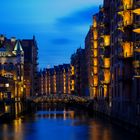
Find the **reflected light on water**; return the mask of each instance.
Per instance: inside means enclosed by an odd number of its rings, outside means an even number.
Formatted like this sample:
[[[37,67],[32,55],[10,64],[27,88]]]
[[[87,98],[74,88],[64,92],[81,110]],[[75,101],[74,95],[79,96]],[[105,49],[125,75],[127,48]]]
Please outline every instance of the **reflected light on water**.
[[[59,119],[57,118],[65,120],[70,119],[74,119],[75,115],[75,111],[65,110],[64,108],[64,111],[56,111],[58,110],[51,111],[50,109],[47,111],[39,111],[35,116],[36,118],[40,118],[44,119],[42,118],[55,119]]]
[[[17,103],[19,102],[15,103],[15,114],[17,117],[17,114],[21,113],[22,110],[21,103]]]
[[[95,122],[91,122],[90,127],[90,140],[111,140],[111,135],[109,127],[106,128],[106,126],[102,126],[99,122],[93,121]]]
[[[23,140],[24,136],[23,133],[24,135],[23,130],[23,129],[22,125],[23,127],[21,118],[19,118],[15,120],[14,120],[13,124],[14,122],[13,128],[14,126],[14,140]]]
[[[111,127],[113,126],[108,122],[104,120],[99,119],[97,116],[92,117],[88,115],[88,113],[84,111],[74,110],[66,108],[61,109],[57,108],[50,108],[45,106],[44,108],[43,105],[41,109],[40,109],[35,113],[19,118],[16,119],[10,123],[0,125],[0,140],[60,140],[58,139],[65,140],[126,140],[124,139],[131,140],[139,140],[128,132],[122,131],[115,126]],[[17,105],[17,110],[20,110],[21,106]]]

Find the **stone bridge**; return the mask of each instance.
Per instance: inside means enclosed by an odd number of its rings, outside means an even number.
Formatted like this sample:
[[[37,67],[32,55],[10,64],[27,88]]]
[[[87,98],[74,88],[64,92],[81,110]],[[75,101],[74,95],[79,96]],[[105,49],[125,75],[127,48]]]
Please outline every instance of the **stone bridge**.
[[[32,97],[29,99],[36,103],[48,102],[49,103],[56,103],[60,102],[67,103],[86,103],[90,100],[89,99],[88,97],[82,97],[74,95],[66,94],[47,94],[49,95],[45,95]]]

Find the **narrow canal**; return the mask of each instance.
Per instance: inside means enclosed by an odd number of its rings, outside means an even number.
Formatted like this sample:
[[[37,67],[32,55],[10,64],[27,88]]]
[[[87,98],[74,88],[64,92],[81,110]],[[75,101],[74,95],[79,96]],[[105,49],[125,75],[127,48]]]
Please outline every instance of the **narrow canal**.
[[[51,107],[46,104],[42,104],[37,108],[36,112],[33,113],[29,115],[19,117],[12,121],[8,123],[1,123],[0,126],[0,140],[137,140],[136,136],[131,134],[128,132],[116,126],[111,124],[107,121],[100,119],[97,117],[89,115],[89,113],[81,110],[79,111],[73,109],[61,107]]]

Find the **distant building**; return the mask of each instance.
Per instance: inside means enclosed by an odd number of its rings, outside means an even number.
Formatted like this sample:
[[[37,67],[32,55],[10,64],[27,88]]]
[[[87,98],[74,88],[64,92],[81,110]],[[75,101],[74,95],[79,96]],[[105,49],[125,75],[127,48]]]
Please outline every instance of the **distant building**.
[[[87,80],[86,65],[85,54],[85,50],[81,48],[77,49],[76,53],[71,56],[71,60],[72,74],[73,72],[71,83],[71,89],[72,89],[74,94],[81,96],[86,96],[86,92],[88,94],[86,91],[87,85]],[[74,84],[74,88],[73,86]]]
[[[36,94],[36,92],[37,94],[39,89],[38,84],[38,61],[37,63],[38,59],[38,49],[37,44],[34,36],[33,39],[27,39],[21,40],[21,44],[23,48],[24,52],[24,82],[26,86],[26,93],[27,97],[31,95],[32,96]]]
[[[54,68],[46,69],[45,68],[42,72],[41,70],[40,73],[41,94],[47,95],[48,94],[59,94],[57,93],[64,94],[68,94],[72,93],[70,91],[70,76],[71,72],[70,69],[70,65],[68,64],[62,64],[64,65],[54,66]]]

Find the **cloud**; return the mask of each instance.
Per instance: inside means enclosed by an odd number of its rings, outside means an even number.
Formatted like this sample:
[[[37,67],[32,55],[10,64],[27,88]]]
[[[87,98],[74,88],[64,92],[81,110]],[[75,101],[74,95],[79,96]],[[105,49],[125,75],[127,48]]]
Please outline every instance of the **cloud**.
[[[64,17],[60,18],[58,18],[56,23],[58,23],[55,25],[62,26],[81,26],[87,24],[91,24],[92,20],[92,15],[93,15],[98,11],[98,7],[93,6],[91,7],[87,7],[83,9],[81,9],[78,11],[76,11]]]

